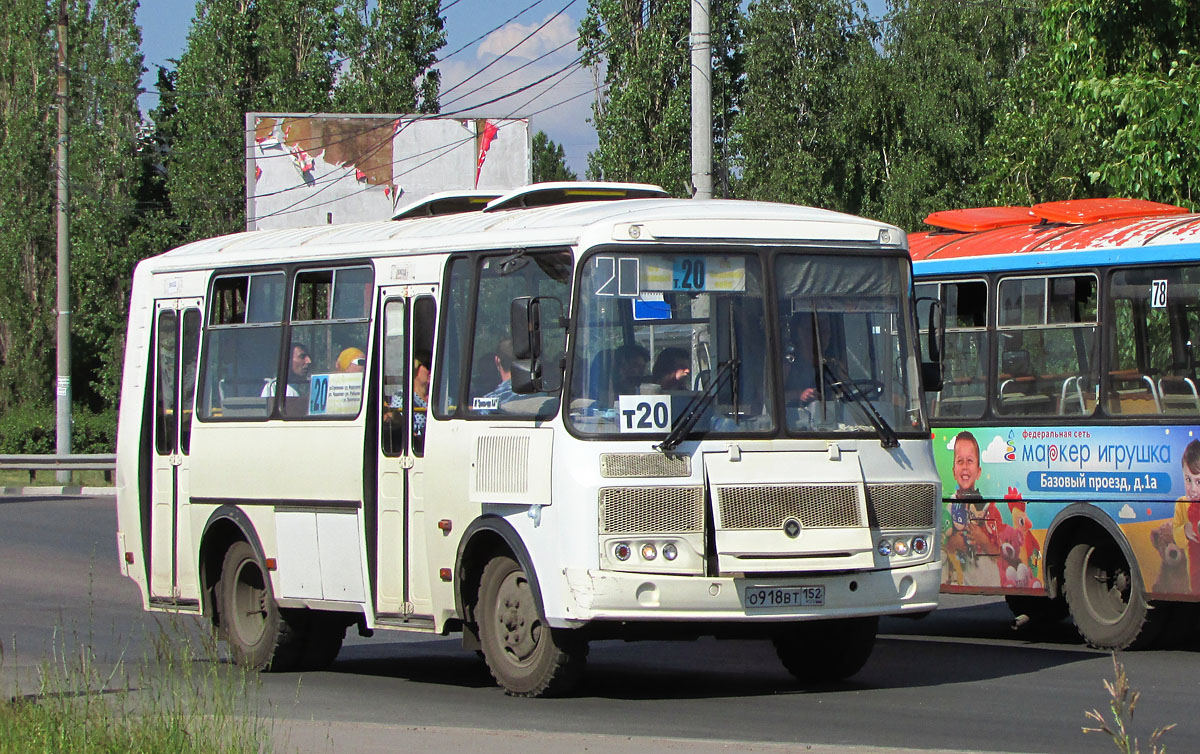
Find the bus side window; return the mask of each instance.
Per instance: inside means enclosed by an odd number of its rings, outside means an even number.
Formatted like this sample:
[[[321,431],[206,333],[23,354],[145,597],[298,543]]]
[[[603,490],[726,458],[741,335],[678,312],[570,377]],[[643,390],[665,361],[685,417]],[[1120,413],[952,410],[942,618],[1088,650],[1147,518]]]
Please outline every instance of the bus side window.
[[[943,389],[937,396],[933,411],[936,417],[982,417],[986,406],[986,391],[988,354],[987,311],[987,283],[982,280],[943,282],[940,287],[940,297],[945,308],[946,324]],[[932,295],[926,289],[917,295]]]
[[[405,385],[407,375],[405,305],[405,299],[394,299],[385,301],[383,315],[381,429],[381,450],[385,456],[393,457],[401,455],[404,450],[403,440],[407,423],[405,403],[406,394]]]
[[[199,419],[230,418],[265,418],[271,414],[272,399],[264,396],[264,389],[277,375],[282,334],[284,276],[282,272],[218,277],[213,283],[206,332],[207,344],[204,350],[203,379],[198,410]]]
[[[412,338],[411,377],[413,399],[411,408],[412,416],[412,454],[419,457],[424,456],[424,450],[430,393],[432,360],[431,356],[435,330],[436,304],[432,296],[421,296],[413,302],[411,334]]]

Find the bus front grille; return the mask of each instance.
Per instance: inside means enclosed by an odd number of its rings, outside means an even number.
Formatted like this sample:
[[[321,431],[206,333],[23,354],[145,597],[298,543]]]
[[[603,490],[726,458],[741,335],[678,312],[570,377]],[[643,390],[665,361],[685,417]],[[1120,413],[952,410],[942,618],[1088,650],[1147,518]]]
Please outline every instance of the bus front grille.
[[[804,528],[839,528],[858,527],[863,525],[857,485],[797,485],[777,486],[755,485],[751,486],[721,486],[716,488],[721,525],[725,529],[778,529],[790,518],[797,518]]]
[[[704,519],[704,497],[703,488],[699,486],[689,487],[621,487],[601,488],[599,492],[600,534],[694,533],[703,531]]]
[[[898,528],[931,528],[934,524],[937,501],[935,484],[868,484],[867,489],[867,505],[869,525],[873,528],[889,529]]]
[[[600,461],[601,476],[605,478],[685,477],[691,476],[691,456],[680,455],[676,456],[656,452],[654,453],[609,453],[601,454]]]

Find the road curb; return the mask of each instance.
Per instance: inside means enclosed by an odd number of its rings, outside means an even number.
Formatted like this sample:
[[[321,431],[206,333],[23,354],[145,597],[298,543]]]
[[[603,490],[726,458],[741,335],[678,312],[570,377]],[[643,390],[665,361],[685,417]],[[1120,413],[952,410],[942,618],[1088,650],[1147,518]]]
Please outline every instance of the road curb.
[[[0,486],[0,495],[9,496],[116,496],[116,487],[103,487],[68,485],[61,486]]]

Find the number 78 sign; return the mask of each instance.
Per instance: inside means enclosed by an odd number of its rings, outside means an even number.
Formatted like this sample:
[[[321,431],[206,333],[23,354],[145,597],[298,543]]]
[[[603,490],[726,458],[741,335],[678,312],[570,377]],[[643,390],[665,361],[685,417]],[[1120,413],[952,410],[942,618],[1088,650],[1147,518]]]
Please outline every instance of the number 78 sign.
[[[619,395],[618,411],[619,431],[623,433],[661,433],[670,431],[672,421],[670,396]]]

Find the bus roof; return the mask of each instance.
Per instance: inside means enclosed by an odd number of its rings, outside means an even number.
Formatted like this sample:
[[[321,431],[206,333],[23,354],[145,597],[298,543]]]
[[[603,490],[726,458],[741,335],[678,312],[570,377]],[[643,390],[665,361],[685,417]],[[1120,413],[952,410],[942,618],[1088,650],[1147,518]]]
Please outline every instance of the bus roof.
[[[497,212],[474,212],[391,221],[243,232],[192,242],[142,262],[151,271],[173,271],[320,259],[359,258],[366,256],[556,245],[574,245],[583,240],[698,242],[803,241],[838,244],[878,244],[903,250],[906,236],[893,226],[831,211],[781,204],[727,200],[653,199],[655,198],[581,202]]]
[[[1031,207],[992,207],[944,211],[931,214],[925,220],[937,230],[909,235],[910,253],[914,262],[946,264],[922,264],[923,272],[980,271],[1031,267],[1115,264],[1126,258],[1147,257],[1147,253],[1131,254],[1135,250],[1152,248],[1159,259],[1167,248],[1191,258],[1200,258],[1200,216],[1182,207],[1133,199],[1085,199],[1038,204]],[[1017,258],[1013,255],[1038,255]]]

